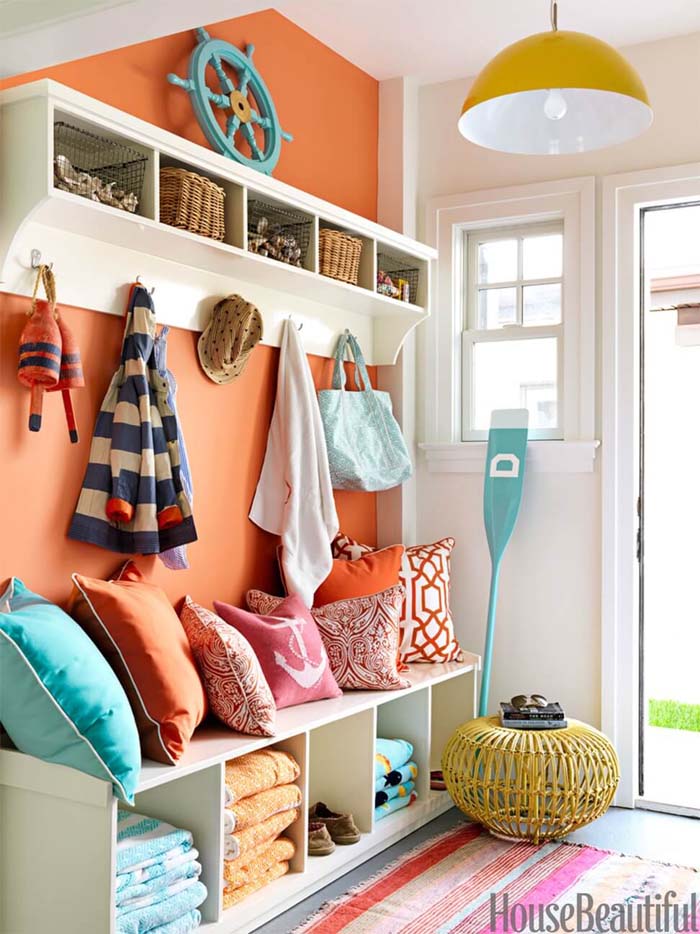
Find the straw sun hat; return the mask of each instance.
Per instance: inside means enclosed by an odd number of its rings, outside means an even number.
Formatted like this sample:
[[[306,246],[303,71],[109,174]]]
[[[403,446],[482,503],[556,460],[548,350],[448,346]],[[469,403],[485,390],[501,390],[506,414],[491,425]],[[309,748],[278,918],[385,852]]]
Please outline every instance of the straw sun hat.
[[[253,349],[261,339],[263,334],[262,318],[258,309],[239,295],[230,295],[218,302],[213,310],[210,322],[198,340],[198,353],[201,365],[206,375],[217,384],[227,384],[241,374]]]

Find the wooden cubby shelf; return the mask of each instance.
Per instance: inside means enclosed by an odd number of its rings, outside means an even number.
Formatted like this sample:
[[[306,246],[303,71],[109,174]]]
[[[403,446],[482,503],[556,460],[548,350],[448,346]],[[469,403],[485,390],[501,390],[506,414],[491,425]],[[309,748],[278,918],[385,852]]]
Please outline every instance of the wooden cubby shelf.
[[[462,662],[439,665],[411,665],[407,676],[412,686],[397,692],[345,692],[342,697],[283,709],[278,714],[278,734],[273,738],[244,736],[222,728],[200,728],[176,767],[144,761],[135,802],[135,810],[193,831],[209,896],[202,907],[202,930],[210,934],[247,934],[453,806],[448,794],[429,790],[429,767],[438,767],[444,741],[456,725],[475,716],[478,657],[466,653]],[[63,934],[114,934],[114,879],[117,802],[108,783],[66,767],[50,764],[11,750],[0,750],[0,799],[3,821],[0,831],[0,846],[13,855],[4,868],[3,885],[17,896],[6,900],[3,921],[10,931]],[[229,910],[222,909],[224,768],[227,761],[253,749],[279,747],[293,754],[301,766],[302,814],[286,832],[298,846],[289,873]],[[374,750],[377,735],[400,736],[412,742],[418,769],[418,800],[409,807],[374,822]],[[329,857],[306,857],[308,807],[320,799],[334,809],[352,813],[362,834],[358,844],[338,847]],[[42,899],[36,899],[36,878],[42,878]]]
[[[0,279],[6,291],[30,296],[35,272],[30,267],[31,249],[39,249],[45,261],[54,262],[60,287],[60,302],[122,316],[127,284],[137,276],[157,287],[156,306],[161,323],[203,331],[214,303],[226,293],[238,292],[260,307],[264,321],[264,342],[278,347],[282,321],[291,314],[303,322],[306,351],[330,357],[339,333],[347,327],[358,335],[369,364],[393,364],[409,332],[429,315],[431,265],[437,254],[432,248],[312,196],[50,80],[44,80],[0,92],[3,132],[0,138]],[[130,213],[53,187],[54,123],[61,121],[126,144],[147,156],[143,193],[136,213]],[[223,241],[216,241],[165,225],[159,221],[159,167],[178,166],[209,177],[225,190],[226,233]],[[248,206],[256,201],[309,218],[310,242],[301,268],[248,251]],[[348,231],[364,241],[357,286],[322,276],[318,271],[318,224]],[[377,254],[384,252],[399,257],[417,271],[418,286],[409,303],[376,292]]]

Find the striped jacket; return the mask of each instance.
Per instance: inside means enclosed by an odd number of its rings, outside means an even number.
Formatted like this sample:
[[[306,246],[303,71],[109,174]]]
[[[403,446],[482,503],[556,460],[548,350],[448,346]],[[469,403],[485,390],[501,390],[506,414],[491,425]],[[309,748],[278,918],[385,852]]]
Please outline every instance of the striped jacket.
[[[158,370],[154,352],[156,321],[151,295],[142,287],[134,284],[130,294],[120,365],[112,380],[102,404],[95,428],[85,476],[68,537],[124,553],[155,554],[197,539],[189,498],[183,490],[180,466],[181,460],[176,418],[167,400],[169,389],[167,376]]]

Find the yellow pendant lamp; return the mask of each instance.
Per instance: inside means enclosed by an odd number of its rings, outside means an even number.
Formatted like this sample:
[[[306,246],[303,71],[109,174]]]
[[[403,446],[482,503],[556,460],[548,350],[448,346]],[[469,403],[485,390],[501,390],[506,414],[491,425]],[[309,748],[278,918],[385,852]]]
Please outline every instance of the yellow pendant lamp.
[[[645,88],[638,74],[619,52],[603,41],[583,33],[558,29],[556,0],[551,0],[551,31],[533,35],[508,46],[492,59],[477,76],[464,103],[458,126],[463,136],[477,145],[509,153],[553,155],[584,152],[616,144],[637,136],[651,125],[653,114]]]

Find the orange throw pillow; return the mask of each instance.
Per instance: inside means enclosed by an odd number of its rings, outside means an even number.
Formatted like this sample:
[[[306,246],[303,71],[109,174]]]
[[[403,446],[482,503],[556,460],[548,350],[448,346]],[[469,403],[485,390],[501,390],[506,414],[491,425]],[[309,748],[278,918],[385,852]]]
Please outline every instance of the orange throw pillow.
[[[314,600],[314,608],[339,601],[378,594],[398,585],[404,551],[403,545],[396,545],[371,552],[356,560],[349,561],[341,559],[334,559],[331,572],[324,582],[317,589]]]
[[[115,580],[106,581],[72,574],[74,586],[68,610],[98,647],[115,672],[130,701],[139,731],[143,756],[159,762],[175,764],[182,755],[194,731],[204,718],[207,710],[206,696],[184,628],[164,592],[157,586],[146,581],[133,563],[128,562]]]

